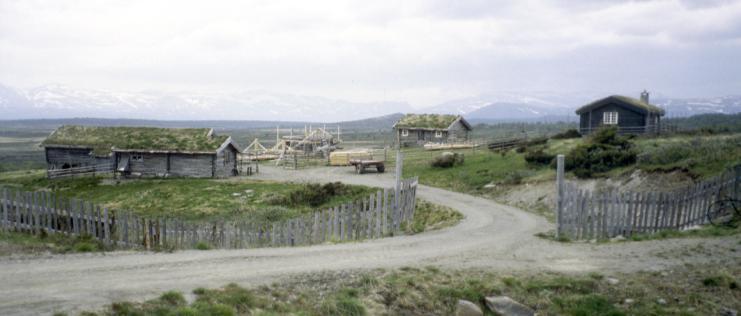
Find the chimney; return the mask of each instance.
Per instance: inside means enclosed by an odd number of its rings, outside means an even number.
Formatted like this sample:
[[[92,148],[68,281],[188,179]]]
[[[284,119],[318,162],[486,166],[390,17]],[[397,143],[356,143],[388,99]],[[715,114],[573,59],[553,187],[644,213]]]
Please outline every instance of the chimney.
[[[640,100],[644,103],[649,104],[649,92],[648,92],[644,89],[640,96]]]

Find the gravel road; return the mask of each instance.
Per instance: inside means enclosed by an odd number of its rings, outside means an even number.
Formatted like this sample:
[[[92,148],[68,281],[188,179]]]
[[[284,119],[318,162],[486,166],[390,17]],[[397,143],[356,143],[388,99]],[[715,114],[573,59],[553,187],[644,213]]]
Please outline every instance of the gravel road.
[[[51,255],[21,258],[0,258],[0,315],[31,314],[47,314],[57,311],[74,312],[85,309],[95,309],[116,300],[139,300],[153,297],[164,291],[177,290],[188,292],[197,287],[218,287],[231,282],[249,286],[267,283],[300,274],[314,272],[435,265],[446,268],[485,268],[498,271],[617,272],[670,269],[678,264],[741,263],[741,248],[739,237],[671,240],[613,244],[559,243],[533,237],[536,233],[553,229],[553,225],[536,215],[482,198],[420,185],[418,197],[459,210],[466,218],[458,225],[442,230],[415,235],[375,240],[365,242],[292,248],[272,248],[240,250],[182,251],[172,253],[118,252],[95,254]],[[393,180],[390,174],[355,175],[350,168],[320,168],[298,171],[291,171],[261,165],[261,173],[255,178],[280,180],[325,182],[335,181],[376,186],[392,186]],[[713,255],[697,249],[708,249]]]

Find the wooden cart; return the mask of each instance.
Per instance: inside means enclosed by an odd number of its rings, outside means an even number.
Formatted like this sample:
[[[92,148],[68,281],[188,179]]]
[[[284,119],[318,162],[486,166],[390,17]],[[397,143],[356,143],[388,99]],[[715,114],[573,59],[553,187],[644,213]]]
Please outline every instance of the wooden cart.
[[[368,160],[350,159],[349,164],[354,166],[357,174],[363,174],[366,168],[371,167],[375,167],[378,173],[383,173],[385,170],[385,166],[384,161],[380,160]]]

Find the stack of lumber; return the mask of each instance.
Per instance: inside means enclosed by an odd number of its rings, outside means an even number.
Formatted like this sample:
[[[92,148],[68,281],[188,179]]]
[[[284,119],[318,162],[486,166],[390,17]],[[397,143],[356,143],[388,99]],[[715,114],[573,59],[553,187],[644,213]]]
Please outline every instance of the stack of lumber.
[[[369,150],[365,149],[360,149],[358,150],[336,151],[330,153],[329,162],[330,166],[350,166],[350,160],[369,160],[373,158]]]

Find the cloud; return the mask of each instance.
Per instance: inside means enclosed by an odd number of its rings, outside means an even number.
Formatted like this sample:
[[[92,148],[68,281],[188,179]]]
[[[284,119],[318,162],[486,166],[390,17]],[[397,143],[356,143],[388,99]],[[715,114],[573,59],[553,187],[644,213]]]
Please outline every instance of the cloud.
[[[58,82],[95,88],[232,89],[253,88],[316,94],[362,101],[370,99],[399,99],[426,106],[465,93],[481,93],[494,90],[516,90],[611,89],[600,83],[608,72],[615,89],[623,89],[633,83],[632,71],[613,71],[615,60],[647,71],[646,82],[682,93],[707,94],[709,88],[677,89],[673,86],[695,86],[691,77],[718,78],[739,82],[739,75],[715,66],[723,59],[713,62],[702,49],[711,47],[722,56],[741,51],[741,1],[508,1],[320,1],[304,2],[282,1],[81,1],[0,1],[0,83],[27,86]],[[661,84],[667,79],[661,72],[678,71],[690,77],[670,85]],[[722,74],[706,74],[704,69],[715,69]],[[727,87],[728,80],[714,84]]]

